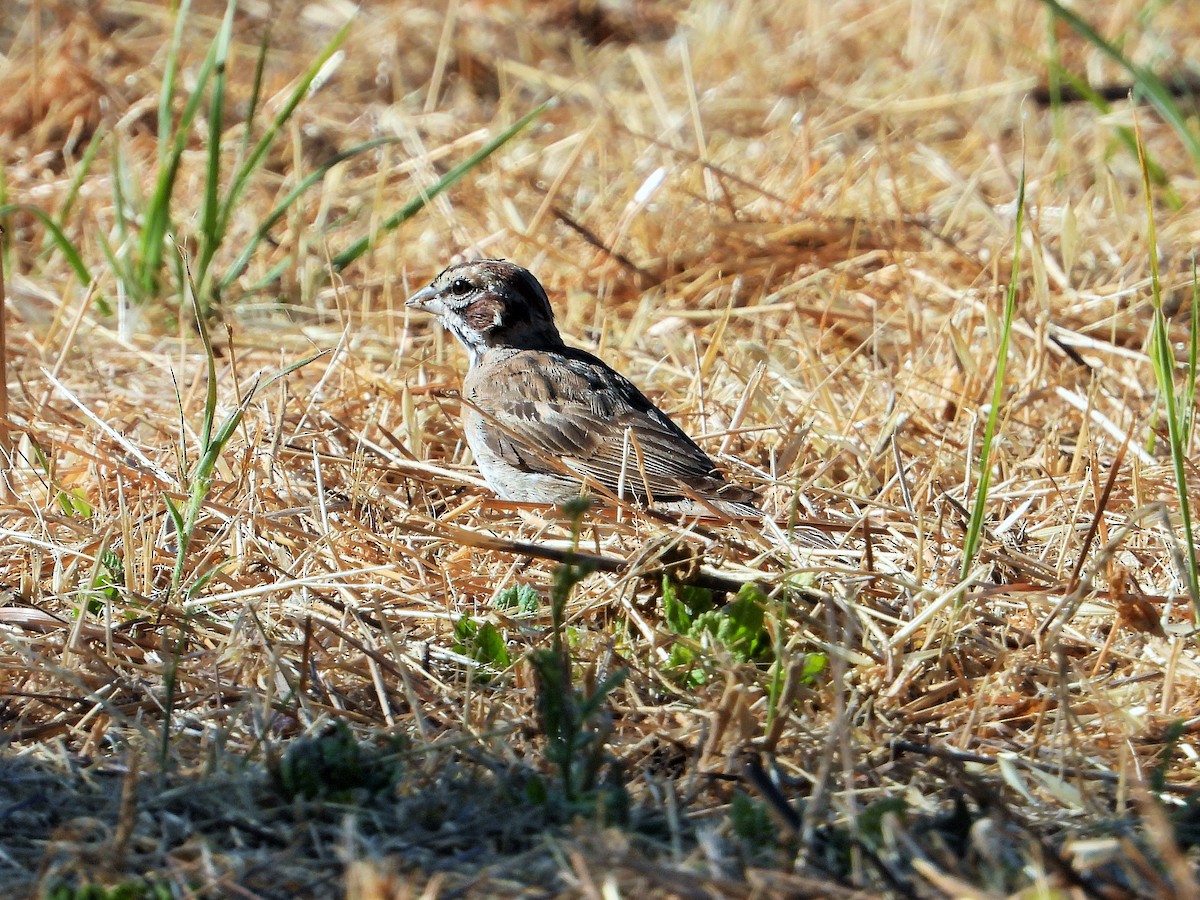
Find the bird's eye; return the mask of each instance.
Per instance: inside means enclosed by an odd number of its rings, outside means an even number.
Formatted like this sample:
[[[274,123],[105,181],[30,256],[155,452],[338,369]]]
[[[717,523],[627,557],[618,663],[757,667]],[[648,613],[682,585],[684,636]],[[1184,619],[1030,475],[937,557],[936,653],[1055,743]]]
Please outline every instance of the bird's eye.
[[[466,278],[459,278],[450,283],[449,290],[454,296],[464,296],[472,291],[472,285]]]

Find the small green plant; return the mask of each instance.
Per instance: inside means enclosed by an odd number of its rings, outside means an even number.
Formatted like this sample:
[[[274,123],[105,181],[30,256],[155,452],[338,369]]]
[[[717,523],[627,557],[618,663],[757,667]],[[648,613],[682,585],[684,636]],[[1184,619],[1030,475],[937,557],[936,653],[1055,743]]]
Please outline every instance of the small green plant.
[[[115,603],[120,597],[120,588],[124,585],[125,575],[121,557],[113,550],[106,545],[101,548],[91,581],[85,593],[87,612],[92,615],[100,615],[107,605]]]
[[[214,351],[203,313],[192,292],[197,329],[202,341],[207,368],[207,387],[201,429],[200,456],[195,468],[188,471],[186,445],[180,450],[185,460],[185,483],[183,487],[187,499],[182,509],[168,496],[164,498],[176,533],[176,558],[172,578],[172,592],[177,594],[182,586],[187,553],[204,503],[212,486],[213,472],[226,446],[239,426],[246,410],[259,391],[319,357],[321,353],[314,354],[273,373],[264,380],[256,379],[232,411],[217,425],[217,375]],[[187,590],[189,599],[206,582],[207,578],[203,576]]]
[[[170,496],[164,494],[164,501],[176,536],[176,555],[171,584],[171,599],[192,600],[220,568],[215,567],[201,574],[184,589],[183,585],[187,556],[201,512],[212,486],[214,470],[226,446],[236,431],[248,406],[259,391],[322,355],[317,353],[273,373],[264,381],[257,378],[233,410],[217,425],[217,377],[215,355],[204,317],[193,292],[192,297],[197,326],[204,347],[207,369],[207,388],[201,428],[200,457],[194,469],[187,464],[186,444],[180,448],[184,463],[183,492],[187,498],[182,510]],[[171,725],[177,682],[177,669],[189,640],[191,609],[185,602],[185,612],[173,650],[168,656],[164,674],[164,711],[160,750],[160,764],[166,769],[169,757]]]
[[[744,852],[751,860],[760,859],[766,854],[773,854],[779,847],[779,835],[778,830],[766,806],[740,790],[735,790],[729,807],[729,821],[734,836],[741,844]]]
[[[339,721],[315,737],[297,738],[291,742],[282,756],[272,758],[268,767],[275,789],[288,800],[321,798],[336,801],[347,801],[357,793],[377,794],[391,787],[400,775],[394,748],[382,749],[359,743],[346,723]]]
[[[503,634],[490,622],[478,623],[465,615],[454,624],[455,638],[454,650],[474,661],[478,667],[475,680],[487,681],[494,675],[508,668],[511,661]]]
[[[57,884],[49,888],[43,896],[49,900],[171,900],[174,894],[169,885],[157,882],[139,881],[129,881],[117,885],[107,886],[94,884],[76,885]]]
[[[226,101],[229,73],[238,69],[229,64],[237,0],[228,0],[224,17],[177,118],[174,114],[181,45],[188,30],[190,0],[184,0],[177,13],[159,98],[157,174],[153,191],[138,215],[127,212],[138,202],[136,192],[125,187],[137,183],[127,175],[119,142],[112,142],[113,178],[117,214],[116,248],[104,241],[101,247],[129,296],[138,303],[159,297],[161,276],[173,233],[179,241],[195,244],[196,252],[190,274],[176,265],[176,291],[181,297],[187,288],[187,280],[194,276],[192,286],[204,311],[242,269],[217,277],[214,266],[218,251],[227,241],[230,225],[248,186],[302,101],[308,96],[319,76],[344,41],[354,20],[347,22],[308,65],[277,112],[251,147],[250,138],[262,98],[262,76],[269,47],[265,36],[259,47],[251,93],[240,144],[232,148],[226,137]],[[198,210],[182,210],[176,194],[181,164],[198,118],[207,123],[205,173]],[[307,189],[335,163],[377,145],[378,141],[352,149],[325,163],[302,184]],[[233,151],[238,161],[223,188],[222,159]],[[247,259],[262,237],[257,237],[246,244],[239,259]],[[195,232],[180,236],[181,224],[195,222]],[[300,196],[301,191],[292,191],[284,210]],[[199,115],[207,94],[205,115]]]
[[[61,490],[57,492],[56,499],[64,515],[85,520],[92,517],[94,511],[87,499],[86,492],[79,488],[74,488],[69,490]]]
[[[593,572],[590,564],[569,559],[556,568],[551,594],[551,646],[534,651],[528,656],[537,678],[537,706],[540,728],[547,742],[546,757],[558,771],[561,794],[569,810],[608,819],[622,819],[629,802],[624,786],[611,779],[602,784],[602,776],[609,762],[605,748],[611,729],[603,708],[610,693],[625,680],[628,671],[620,670],[603,679],[588,690],[576,686],[570,649],[565,637],[565,607],[576,585]],[[564,509],[572,519],[573,548],[577,546],[580,523],[589,503],[583,500],[565,505]],[[531,798],[548,801],[551,795],[542,784],[534,783],[529,786]]]
[[[734,600],[717,609],[712,590],[678,583],[668,575],[664,575],[662,589],[664,612],[669,629],[687,640],[677,641],[671,649],[670,667],[683,671],[686,683],[696,686],[703,683],[712,675],[705,663],[709,656],[702,649],[717,644],[739,662],[767,662],[771,656],[771,640],[765,628],[765,597],[760,589],[752,583],[744,585]]]

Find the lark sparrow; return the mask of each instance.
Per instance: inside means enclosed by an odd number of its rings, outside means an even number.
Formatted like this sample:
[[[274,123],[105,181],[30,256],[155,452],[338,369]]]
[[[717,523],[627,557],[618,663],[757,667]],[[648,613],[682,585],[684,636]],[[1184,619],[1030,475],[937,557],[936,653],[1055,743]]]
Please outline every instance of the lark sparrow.
[[[554,322],[552,308],[543,287],[529,271],[505,260],[484,260],[452,265],[406,301],[408,306],[433,313],[467,350],[470,363],[462,388],[464,434],[479,469],[489,486],[504,500],[559,504],[585,493],[602,493],[648,505],[663,512],[702,515],[717,513],[731,517],[761,516],[752,491],[727,482],[709,457],[675,423],[628,380],[597,357],[564,344]]]

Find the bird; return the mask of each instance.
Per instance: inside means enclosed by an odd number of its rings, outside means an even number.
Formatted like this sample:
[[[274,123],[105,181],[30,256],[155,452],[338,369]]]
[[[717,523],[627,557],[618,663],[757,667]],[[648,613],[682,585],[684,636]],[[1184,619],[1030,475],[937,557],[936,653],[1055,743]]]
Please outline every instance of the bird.
[[[547,293],[532,272],[507,260],[484,259],[451,265],[406,301],[406,307],[434,314],[466,350],[470,364],[461,388],[463,434],[486,484],[503,500],[560,505],[598,489],[605,494],[665,513],[736,519],[763,515],[753,491],[727,481],[711,458],[666,414],[625,377],[595,355],[567,345],[558,330]]]

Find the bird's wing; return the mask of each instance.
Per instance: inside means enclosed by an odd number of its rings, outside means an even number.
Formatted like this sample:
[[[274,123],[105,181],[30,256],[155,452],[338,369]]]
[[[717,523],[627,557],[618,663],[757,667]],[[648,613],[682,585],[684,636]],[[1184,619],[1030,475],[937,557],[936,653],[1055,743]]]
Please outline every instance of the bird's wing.
[[[749,500],[753,493],[726,483],[709,457],[691,439],[629,381],[595,357],[576,349],[556,351],[522,351],[491,367],[485,365],[464,384],[464,396],[493,427],[484,430],[490,447],[514,464],[531,472],[562,474],[564,468],[617,494],[623,473],[625,494],[645,500],[647,488],[656,500],[696,496],[737,501]]]

